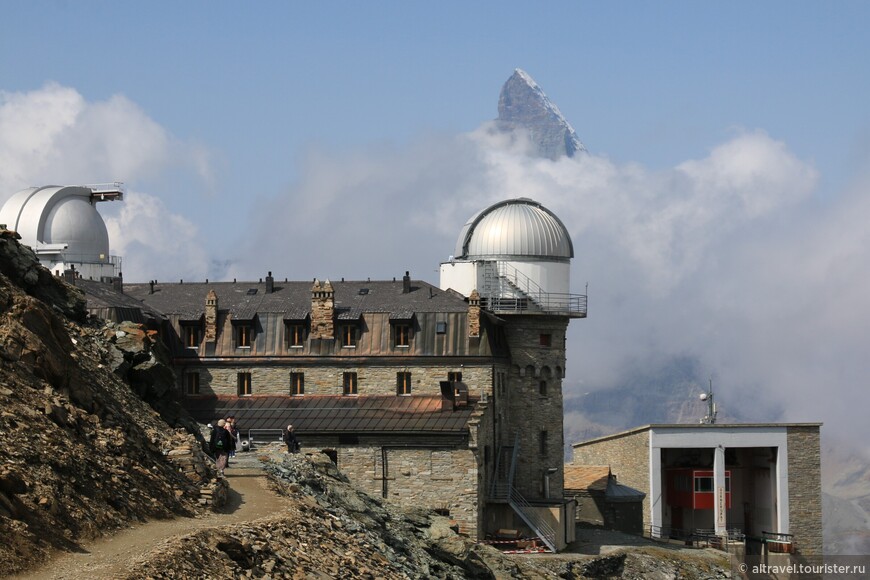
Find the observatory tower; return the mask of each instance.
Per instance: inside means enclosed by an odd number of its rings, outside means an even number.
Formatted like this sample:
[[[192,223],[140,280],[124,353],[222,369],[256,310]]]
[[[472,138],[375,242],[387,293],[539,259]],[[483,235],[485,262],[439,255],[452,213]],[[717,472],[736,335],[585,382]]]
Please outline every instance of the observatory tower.
[[[440,266],[440,288],[456,290],[473,301],[479,299],[480,308],[502,329],[510,354],[510,360],[496,368],[493,402],[495,415],[496,475],[491,496],[497,501],[500,497],[513,506],[512,494],[518,493],[530,500],[561,500],[563,492],[563,412],[562,381],[565,375],[566,330],[570,319],[586,317],[586,296],[569,293],[570,262],[574,255],[573,245],[566,227],[554,213],[536,201],[520,197],[491,205],[469,219],[459,234],[454,255]]]
[[[19,233],[24,244],[31,246],[42,264],[53,272],[62,272],[74,267],[83,278],[100,279],[119,276],[120,270],[120,257],[110,255],[108,231],[102,217],[95,208],[97,202],[123,199],[124,190],[121,183],[74,186],[49,186],[28,188],[13,195],[0,210],[0,224]]]

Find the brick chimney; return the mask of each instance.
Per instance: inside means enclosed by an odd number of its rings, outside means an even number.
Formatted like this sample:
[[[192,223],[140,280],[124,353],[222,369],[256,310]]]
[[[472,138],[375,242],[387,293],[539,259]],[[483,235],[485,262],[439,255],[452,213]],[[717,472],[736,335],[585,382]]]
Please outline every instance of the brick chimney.
[[[468,337],[480,337],[480,295],[476,289],[471,292],[469,297],[468,316]]]
[[[403,294],[407,294],[410,293],[411,289],[411,281],[409,273],[409,271],[406,271],[404,276],[403,279]]]
[[[322,283],[315,279],[312,289],[311,324],[310,339],[326,339],[331,340],[335,338],[334,329],[334,291],[333,287],[328,279]]]
[[[218,301],[217,296],[212,288],[207,295],[205,309],[205,342],[216,342],[218,311]]]
[[[270,270],[265,280],[266,285],[265,290],[265,294],[270,294],[274,292],[274,279]]]

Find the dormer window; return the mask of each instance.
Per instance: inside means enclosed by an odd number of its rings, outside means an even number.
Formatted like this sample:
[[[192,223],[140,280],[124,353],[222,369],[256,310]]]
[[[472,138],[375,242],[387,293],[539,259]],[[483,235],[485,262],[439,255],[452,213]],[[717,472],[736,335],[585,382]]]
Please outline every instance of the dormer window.
[[[395,346],[399,348],[408,348],[410,345],[411,328],[409,324],[394,324],[395,342]]]
[[[197,349],[201,341],[200,327],[191,325],[182,327],[183,333],[183,339],[185,348],[192,349]]]
[[[401,311],[391,313],[390,320],[393,347],[402,349],[409,348],[414,331],[415,321],[415,316],[413,312],[409,311]]]
[[[251,348],[252,330],[252,326],[249,324],[238,324],[236,327],[236,346],[239,348]]]
[[[345,324],[340,327],[341,337],[341,345],[345,348],[355,348],[357,345],[357,325]]]
[[[301,320],[287,320],[285,323],[285,339],[287,348],[296,349],[303,348],[308,335],[308,327],[305,321]]]

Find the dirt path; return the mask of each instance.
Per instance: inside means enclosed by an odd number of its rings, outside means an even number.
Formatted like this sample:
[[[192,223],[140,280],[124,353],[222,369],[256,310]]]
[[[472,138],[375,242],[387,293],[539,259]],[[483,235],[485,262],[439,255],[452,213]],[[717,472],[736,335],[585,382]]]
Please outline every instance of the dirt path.
[[[119,532],[110,537],[99,539],[82,546],[83,552],[56,552],[42,568],[12,578],[20,580],[112,578],[124,575],[129,562],[149,551],[162,541],[173,536],[182,536],[201,529],[254,520],[277,513],[284,509],[285,500],[268,488],[266,478],[255,457],[252,455],[242,458],[226,471],[230,486],[229,503],[218,513],[213,513],[201,518],[182,518],[147,522]]]

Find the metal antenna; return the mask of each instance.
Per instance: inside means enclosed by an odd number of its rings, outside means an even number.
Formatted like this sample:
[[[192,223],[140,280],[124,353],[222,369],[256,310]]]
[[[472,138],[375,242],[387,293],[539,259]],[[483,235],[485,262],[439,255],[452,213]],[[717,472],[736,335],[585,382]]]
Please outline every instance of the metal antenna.
[[[702,393],[699,398],[707,403],[707,414],[700,421],[701,424],[715,424],[717,412],[716,406],[714,400],[714,396],[712,384],[712,377],[709,380],[709,388],[708,392]]]

